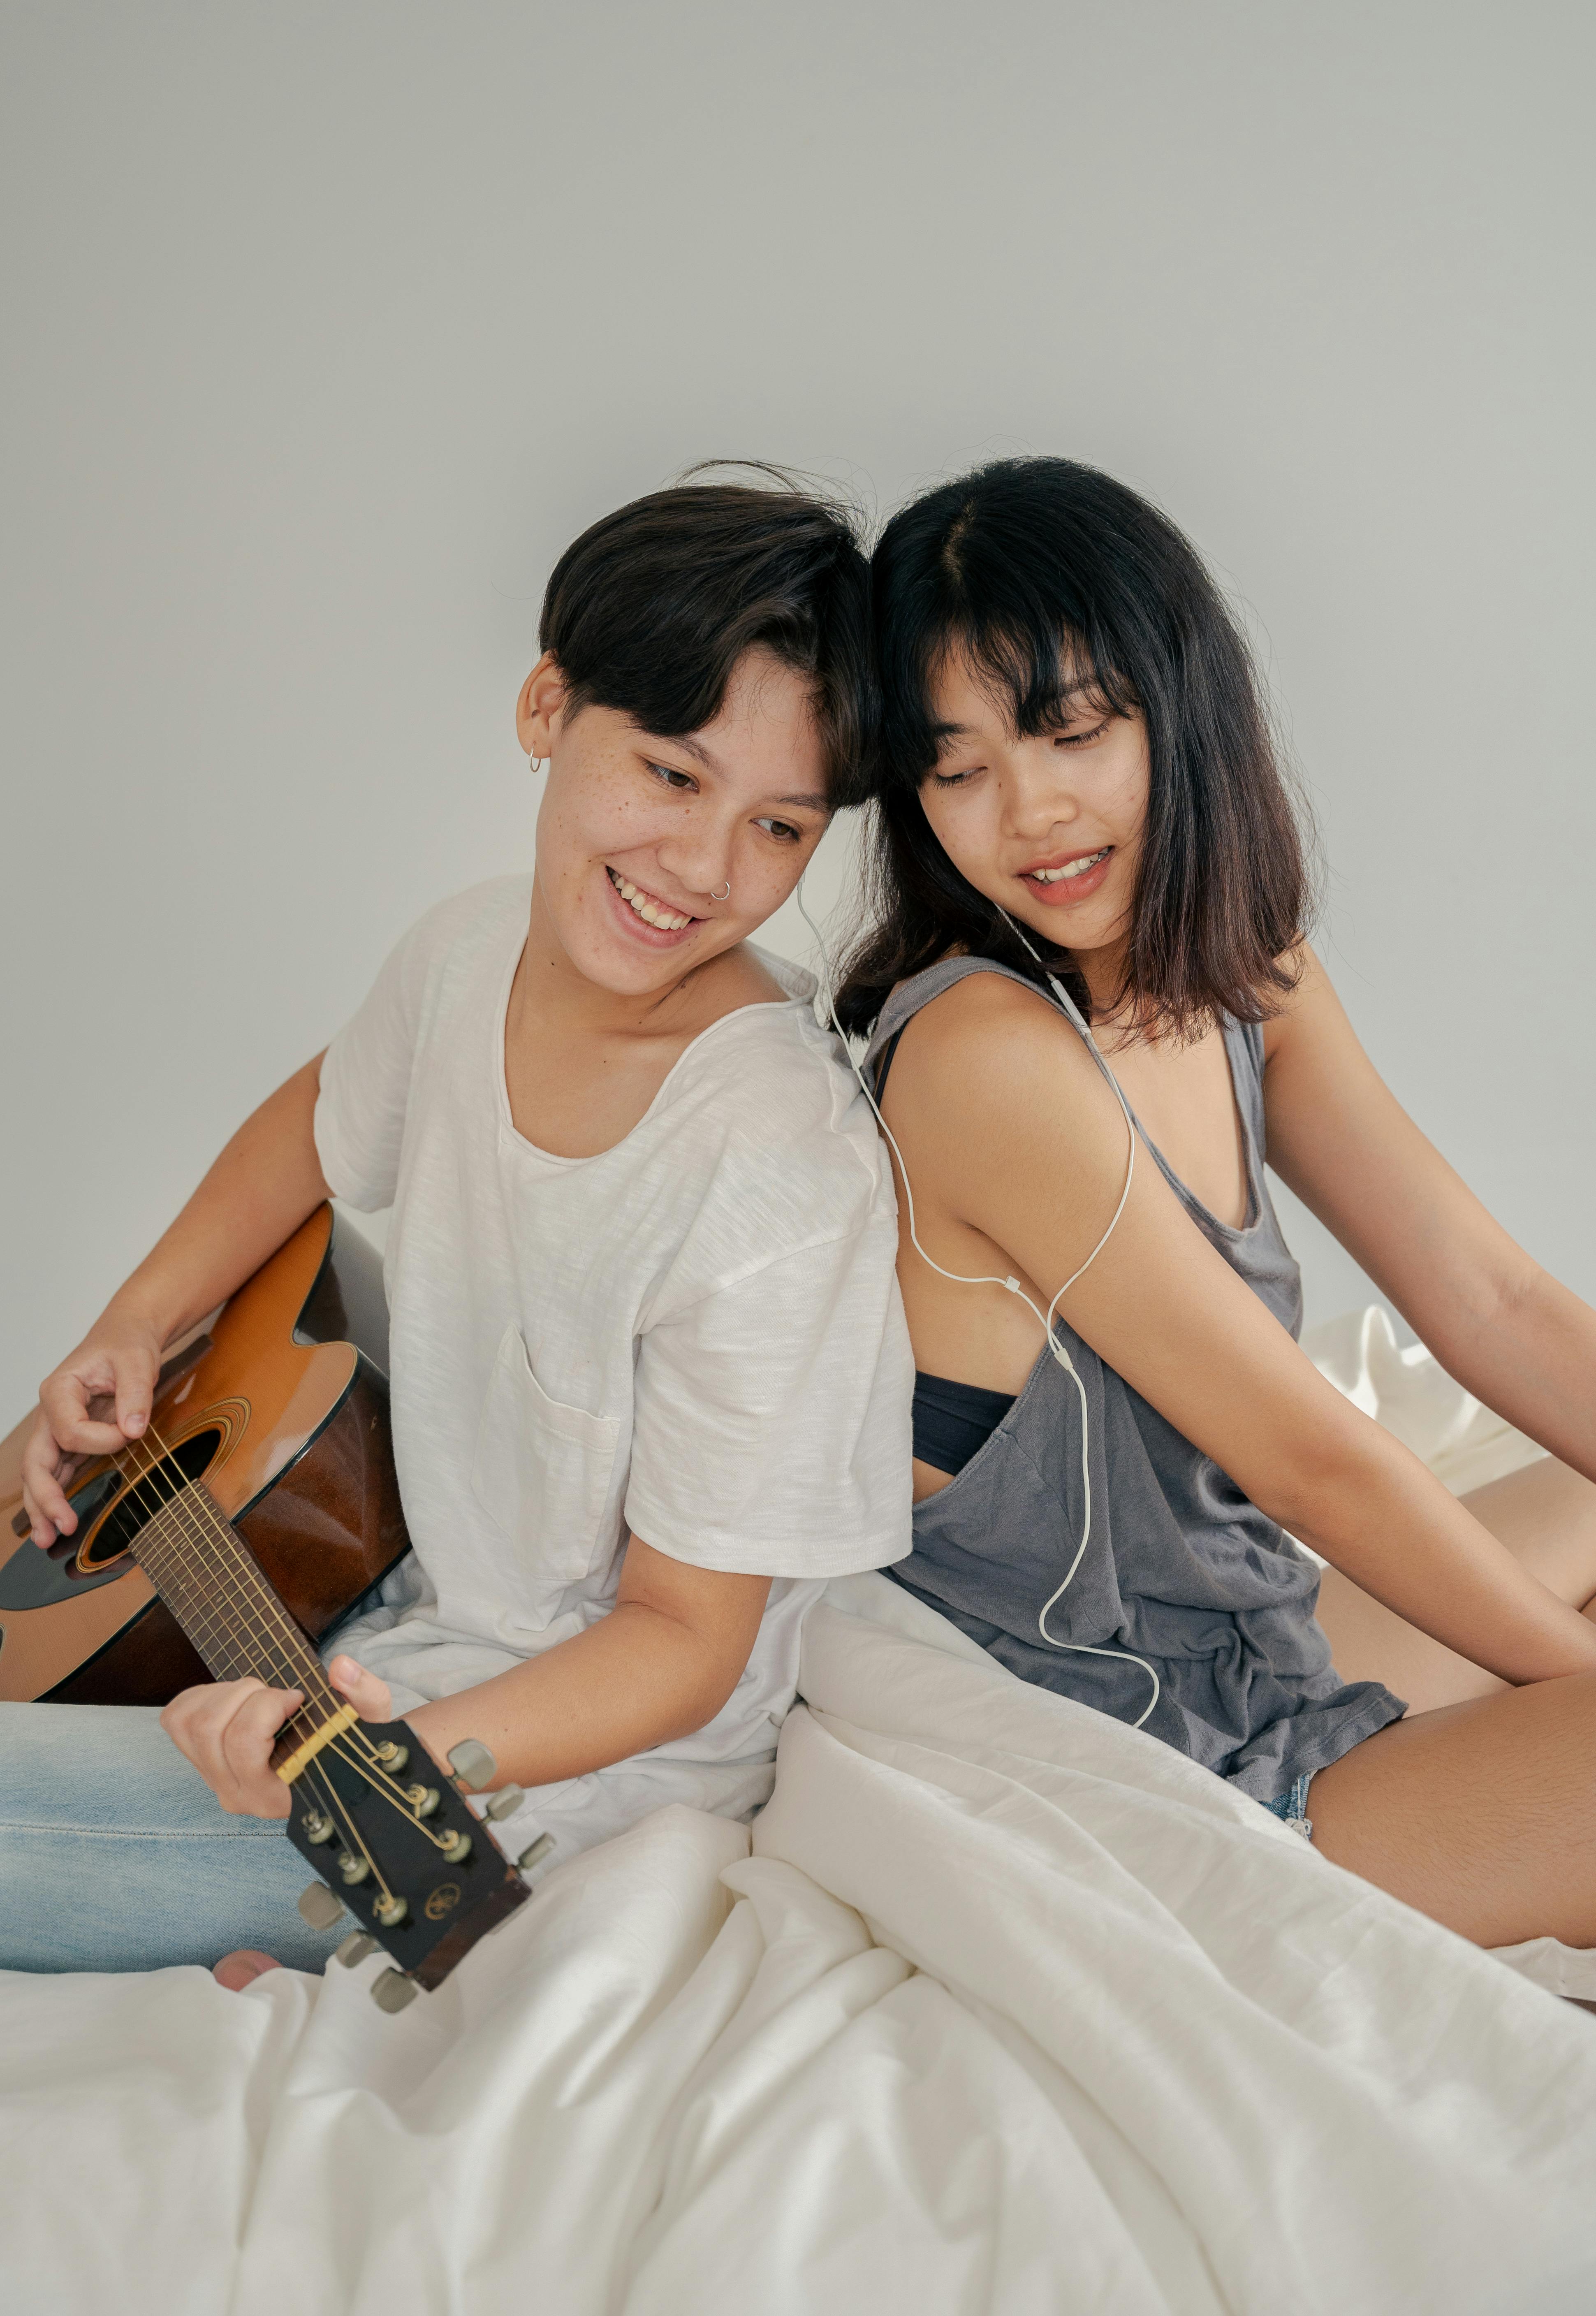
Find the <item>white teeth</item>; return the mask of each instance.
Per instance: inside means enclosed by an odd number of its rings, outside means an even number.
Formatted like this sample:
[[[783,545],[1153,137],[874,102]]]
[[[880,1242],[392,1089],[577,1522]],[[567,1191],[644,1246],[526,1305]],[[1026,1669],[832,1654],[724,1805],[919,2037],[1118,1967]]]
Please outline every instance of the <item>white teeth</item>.
[[[682,930],[693,921],[691,916],[671,911],[663,904],[653,902],[639,889],[611,868],[607,872],[614,887],[641,918],[662,930]]]
[[[1110,848],[1106,847],[1092,854],[1081,858],[1057,869],[1028,871],[1034,881],[1049,884],[1057,881],[1074,879],[1092,869],[1102,860]]]

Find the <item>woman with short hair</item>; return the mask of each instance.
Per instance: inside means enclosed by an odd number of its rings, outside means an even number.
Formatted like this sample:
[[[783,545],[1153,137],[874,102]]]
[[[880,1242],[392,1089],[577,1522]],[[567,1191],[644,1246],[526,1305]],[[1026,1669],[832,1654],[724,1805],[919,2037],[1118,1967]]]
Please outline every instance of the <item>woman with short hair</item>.
[[[402,939],[354,1019],[244,1125],[166,1235],[46,1384],[23,1473],[35,1542],[76,1527],[67,1492],[75,1458],[113,1451],[143,1433],[164,1348],[230,1293],[328,1197],[392,1214],[386,1251],[395,1453],[413,1554],[329,1647],[331,1680],[367,1720],[401,1714],[439,1763],[465,1738],[483,1741],[525,1798],[498,1829],[512,1856],[548,1834],[543,1870],[671,1802],[745,1820],[771,1792],[777,1731],[794,1697],[802,1612],[825,1578],[889,1563],[908,1548],[910,1358],[896,1288],[894,1192],[873,1119],[812,1004],[813,986],[748,939],[791,893],[836,806],[859,798],[873,717],[865,557],[843,514],[802,492],[700,482],[650,495],[595,523],[559,560],[543,603],[539,656],[515,704],[519,740],[544,779],[534,868],[443,902]],[[317,1964],[339,1935],[309,1930],[294,1906],[305,1869],[278,1827],[290,1804],[269,1756],[299,1695],[245,1679],[192,1688],[156,1712],[44,1704],[0,1706],[0,1966],[104,1970],[223,1958],[223,1983],[240,1986],[273,1959]]]

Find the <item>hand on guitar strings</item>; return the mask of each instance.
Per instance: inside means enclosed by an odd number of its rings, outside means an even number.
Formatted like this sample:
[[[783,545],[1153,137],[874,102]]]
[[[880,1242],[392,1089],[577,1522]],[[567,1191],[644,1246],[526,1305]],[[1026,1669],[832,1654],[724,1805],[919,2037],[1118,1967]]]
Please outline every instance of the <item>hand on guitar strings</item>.
[[[22,1457],[23,1505],[31,1522],[32,1542],[42,1547],[76,1530],[77,1522],[62,1484],[90,1456],[116,1455],[146,1430],[163,1354],[162,1331],[135,1314],[119,1313],[114,1301],[81,1344],[40,1384],[39,1412]]]
[[[181,1692],[161,1712],[162,1727],[208,1784],[224,1812],[281,1821],[290,1815],[290,1791],[270,1764],[281,1726],[306,1701],[299,1690],[269,1688],[258,1679],[248,1678],[232,1681],[210,1683]],[[385,1722],[392,1718],[389,1686],[346,1655],[338,1655],[328,1665],[328,1679],[366,1721]]]

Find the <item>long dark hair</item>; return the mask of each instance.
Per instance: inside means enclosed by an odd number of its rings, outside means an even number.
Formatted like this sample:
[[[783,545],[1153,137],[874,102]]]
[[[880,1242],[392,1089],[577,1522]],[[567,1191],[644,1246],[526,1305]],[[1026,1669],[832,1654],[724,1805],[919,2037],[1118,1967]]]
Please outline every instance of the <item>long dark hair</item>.
[[[1066,459],[1030,457],[994,462],[912,503],[887,524],[872,559],[873,618],[884,715],[866,876],[869,922],[847,961],[837,1001],[849,1031],[868,1034],[893,985],[954,949],[994,958],[1036,978],[1039,970],[999,910],[960,875],[931,829],[919,792],[939,751],[933,687],[949,653],[961,653],[1008,707],[1017,735],[1037,736],[1065,720],[1065,690],[1081,685],[1115,712],[1141,711],[1151,760],[1148,803],[1122,984],[1115,1001],[1138,1030],[1195,1036],[1221,1016],[1257,1022],[1275,1011],[1294,984],[1289,953],[1306,932],[1313,898],[1299,812],[1279,762],[1259,681],[1241,629],[1190,543],[1156,508],[1105,474]],[[1085,984],[1062,950],[1043,954],[1087,1011]]]

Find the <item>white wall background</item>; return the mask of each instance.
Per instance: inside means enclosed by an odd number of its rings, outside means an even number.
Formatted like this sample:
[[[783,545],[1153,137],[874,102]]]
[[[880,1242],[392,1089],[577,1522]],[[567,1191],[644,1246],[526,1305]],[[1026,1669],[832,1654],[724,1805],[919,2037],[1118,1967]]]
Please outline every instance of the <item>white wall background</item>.
[[[548,563],[579,527],[701,455],[762,453],[843,479],[879,505],[985,454],[1046,448],[1101,463],[1170,508],[1250,608],[1320,813],[1333,873],[1324,954],[1374,1056],[1421,1121],[1537,1256],[1596,1297],[1591,1008],[1592,501],[1592,13],[1577,0],[792,0],[115,7],[7,0],[0,144],[5,247],[4,967],[4,1428],[177,1206],[231,1126],[350,1011],[390,940],[433,896],[528,859],[531,803],[510,717]],[[1314,1318],[1361,1298],[1351,1263],[1298,1216]]]

